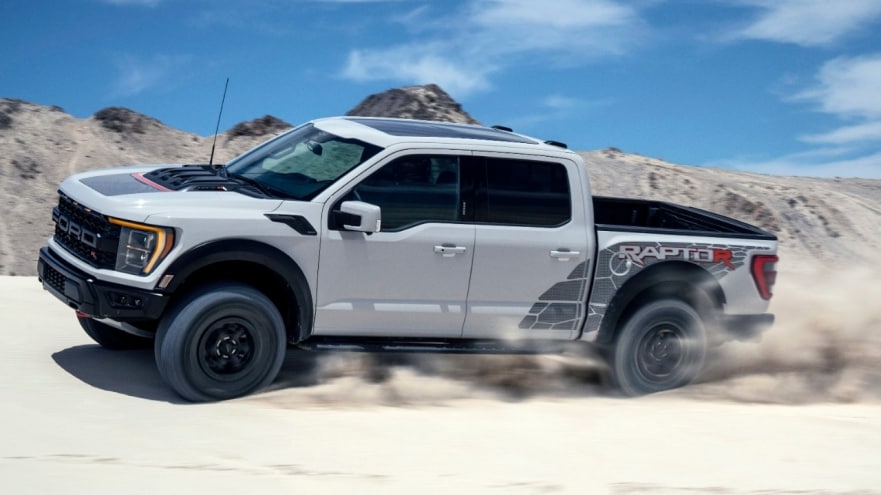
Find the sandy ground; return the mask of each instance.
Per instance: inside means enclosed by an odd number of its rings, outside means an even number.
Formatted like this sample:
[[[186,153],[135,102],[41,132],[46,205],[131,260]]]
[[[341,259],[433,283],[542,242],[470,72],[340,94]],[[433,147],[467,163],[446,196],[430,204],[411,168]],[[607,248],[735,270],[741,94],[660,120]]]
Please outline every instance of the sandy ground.
[[[817,366],[806,354],[792,361],[777,361],[779,369],[767,371],[774,343],[732,350],[712,381],[671,393],[636,399],[622,399],[582,374],[582,388],[560,373],[559,358],[529,358],[537,361],[468,357],[421,366],[389,366],[382,377],[361,355],[320,355],[292,352],[274,391],[223,403],[194,405],[182,402],[162,384],[149,351],[109,352],[96,347],[80,330],[71,312],[42,290],[34,277],[0,277],[0,316],[8,350],[0,364],[3,398],[0,408],[0,477],[5,494],[200,493],[405,493],[790,494],[881,494],[881,402],[869,383],[879,368],[874,355],[867,368],[844,351],[837,381],[848,381],[849,396],[833,385],[805,390],[806,370]],[[564,388],[549,386],[554,378],[567,384]]]

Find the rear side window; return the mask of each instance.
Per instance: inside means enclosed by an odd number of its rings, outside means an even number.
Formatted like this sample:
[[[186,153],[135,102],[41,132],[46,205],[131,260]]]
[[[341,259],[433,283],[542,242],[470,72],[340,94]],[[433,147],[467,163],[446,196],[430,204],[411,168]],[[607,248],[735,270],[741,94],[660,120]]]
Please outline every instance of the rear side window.
[[[484,223],[531,226],[551,227],[565,224],[571,217],[571,206],[569,182],[565,166],[559,163],[487,158],[485,167],[486,175],[478,203],[477,221]]]

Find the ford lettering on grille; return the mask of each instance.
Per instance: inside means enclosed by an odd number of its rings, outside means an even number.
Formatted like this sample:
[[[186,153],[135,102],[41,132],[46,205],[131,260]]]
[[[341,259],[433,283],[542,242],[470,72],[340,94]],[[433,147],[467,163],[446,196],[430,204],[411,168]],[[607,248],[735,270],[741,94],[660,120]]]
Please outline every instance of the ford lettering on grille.
[[[97,234],[84,228],[64,215],[59,215],[57,222],[57,228],[59,232],[68,234],[73,240],[76,240],[92,248],[97,248]]]

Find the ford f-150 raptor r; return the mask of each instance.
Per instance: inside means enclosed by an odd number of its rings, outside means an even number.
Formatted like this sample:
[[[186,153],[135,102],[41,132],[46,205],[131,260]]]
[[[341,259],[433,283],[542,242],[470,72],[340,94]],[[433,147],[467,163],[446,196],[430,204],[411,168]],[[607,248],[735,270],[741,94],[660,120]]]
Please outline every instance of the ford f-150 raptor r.
[[[44,287],[74,310],[85,332],[106,349],[153,346],[160,375],[182,397],[195,401],[226,399],[251,393],[268,385],[277,376],[288,348],[420,352],[525,352],[568,341],[592,341],[609,360],[612,378],[626,394],[642,394],[684,386],[696,377],[711,343],[758,334],[774,320],[767,310],[776,274],[776,237],[757,228],[713,213],[659,201],[591,197],[587,170],[580,156],[554,141],[541,141],[501,128],[384,118],[322,118],[297,127],[220,166],[188,165],[113,168],[74,175],[62,182],[54,211],[55,233],[39,255],[38,273]]]

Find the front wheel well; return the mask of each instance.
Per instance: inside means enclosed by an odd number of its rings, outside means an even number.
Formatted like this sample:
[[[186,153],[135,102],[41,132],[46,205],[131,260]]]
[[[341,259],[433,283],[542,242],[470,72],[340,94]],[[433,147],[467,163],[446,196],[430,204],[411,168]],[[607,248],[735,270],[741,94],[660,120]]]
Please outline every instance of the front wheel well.
[[[296,343],[307,337],[311,331],[313,309],[311,293],[304,274],[293,260],[276,248],[252,241],[240,240],[236,241],[222,241],[201,246],[180,257],[165,274],[174,275],[173,281],[167,289],[172,299],[169,306],[208,285],[219,282],[236,282],[250,286],[264,294],[278,310],[284,322],[288,343]]]
[[[261,264],[245,261],[225,261],[204,267],[188,276],[185,282],[177,288],[172,303],[204,287],[221,282],[236,282],[250,286],[267,296],[280,313],[284,322],[287,333],[288,340],[292,342],[297,340],[296,332],[298,317],[298,305],[292,303],[296,298],[289,284],[276,272]]]

